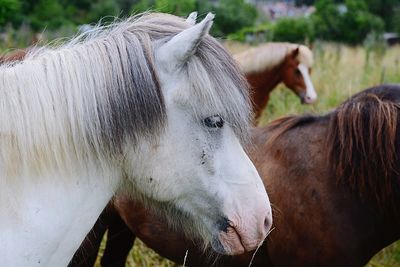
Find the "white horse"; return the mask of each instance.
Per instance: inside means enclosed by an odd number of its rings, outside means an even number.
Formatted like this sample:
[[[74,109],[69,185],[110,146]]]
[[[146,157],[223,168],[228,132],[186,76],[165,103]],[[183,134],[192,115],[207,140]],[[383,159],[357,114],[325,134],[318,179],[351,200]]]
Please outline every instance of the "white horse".
[[[250,115],[246,83],[231,58],[218,42],[207,34],[212,24],[213,15],[209,14],[201,23],[193,25],[193,16],[187,21],[167,14],[146,14],[106,27],[98,27],[58,48],[47,48],[30,55],[20,63],[0,67],[0,266],[66,266],[102,210],[117,190],[125,189],[167,217],[171,223],[183,227],[187,235],[200,238],[220,253],[236,254],[255,249],[265,238],[272,222],[271,210],[266,192],[257,171],[243,150],[240,142],[246,137]]]

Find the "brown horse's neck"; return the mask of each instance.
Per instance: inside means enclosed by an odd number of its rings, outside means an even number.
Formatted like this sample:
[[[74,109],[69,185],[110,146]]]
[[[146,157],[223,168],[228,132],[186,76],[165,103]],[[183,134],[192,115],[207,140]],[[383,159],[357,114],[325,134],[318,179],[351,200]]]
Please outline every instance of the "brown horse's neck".
[[[246,77],[251,87],[251,93],[253,105],[253,109],[255,114],[256,119],[260,117],[262,111],[266,105],[269,99],[270,92],[283,80],[282,71],[283,63],[273,68],[261,72],[248,74],[247,73]]]

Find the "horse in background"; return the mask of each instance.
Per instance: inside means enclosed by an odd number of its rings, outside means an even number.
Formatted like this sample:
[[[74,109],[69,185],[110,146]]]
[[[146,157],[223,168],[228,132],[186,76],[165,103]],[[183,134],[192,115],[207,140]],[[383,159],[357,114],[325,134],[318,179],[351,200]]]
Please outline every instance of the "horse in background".
[[[247,140],[251,115],[247,83],[231,57],[217,40],[208,35],[214,16],[209,13],[199,24],[191,25],[181,18],[166,14],[146,13],[103,27],[99,26],[89,33],[77,37],[57,48],[46,47],[29,55],[17,64],[0,65],[0,263],[5,266],[66,266],[101,212],[115,193],[121,190],[139,200],[174,225],[184,228],[188,237],[199,238],[205,246],[224,254],[239,254],[256,248],[265,238],[272,223],[271,209],[265,189],[258,174],[241,145]]]
[[[10,51],[12,52],[7,52],[4,54],[0,55],[0,64],[11,63],[21,61],[26,57],[28,53],[32,53],[37,50],[38,50],[39,44],[39,43],[43,42],[43,38],[42,34],[41,34],[36,33],[33,37],[28,47],[21,49],[17,49]]]
[[[346,101],[333,111],[323,116],[295,116],[279,119],[265,127],[252,129],[252,146],[247,150],[262,178],[274,208],[274,229],[252,259],[253,253],[230,257],[204,253],[198,243],[187,240],[179,229],[169,229],[157,215],[150,212],[139,203],[131,201],[123,195],[117,196],[112,206],[103,213],[70,264],[70,267],[93,266],[102,237],[108,226],[107,245],[101,262],[103,267],[123,267],[135,237],[138,237],[162,256],[181,264],[187,251],[186,266],[201,267],[205,266],[248,267],[251,260],[251,266],[277,266],[300,267],[316,266],[327,267],[347,266],[362,267],[380,250],[400,238],[400,208],[398,204],[400,200],[400,97],[400,86],[384,85],[362,91]]]
[[[10,53],[5,54],[1,56],[0,57],[0,64],[11,63],[21,61],[25,58],[27,54],[27,50],[25,49],[18,49],[20,50],[16,50]]]
[[[269,100],[269,96],[271,92],[278,84],[282,82],[297,95],[303,104],[310,104],[316,102],[317,95],[310,77],[313,63],[313,55],[311,50],[307,46],[289,43],[268,43],[263,45],[249,49],[241,53],[233,55],[236,61],[237,61],[245,75],[251,87],[252,91],[253,110],[254,110],[256,119],[259,118],[262,112]]]

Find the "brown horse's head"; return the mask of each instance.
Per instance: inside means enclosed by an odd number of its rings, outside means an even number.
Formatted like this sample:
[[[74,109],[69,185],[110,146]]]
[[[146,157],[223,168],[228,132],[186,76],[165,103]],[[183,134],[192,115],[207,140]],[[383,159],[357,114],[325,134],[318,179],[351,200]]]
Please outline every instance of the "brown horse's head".
[[[311,70],[311,64],[308,62],[304,62],[302,54],[300,45],[291,52],[287,54],[283,68],[283,83],[297,95],[299,96],[303,104],[310,104],[316,101],[317,97],[315,90],[310,78]]]

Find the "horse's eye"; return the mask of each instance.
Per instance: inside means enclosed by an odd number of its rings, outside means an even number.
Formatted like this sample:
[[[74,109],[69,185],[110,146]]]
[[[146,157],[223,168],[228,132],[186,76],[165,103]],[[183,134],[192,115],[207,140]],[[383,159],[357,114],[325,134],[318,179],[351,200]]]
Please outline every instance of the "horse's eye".
[[[295,73],[297,76],[301,76],[302,75],[300,70],[297,68],[295,69]]]
[[[224,120],[218,115],[213,115],[215,116],[211,116],[204,119],[204,123],[207,127],[212,128],[222,128],[224,124]]]

